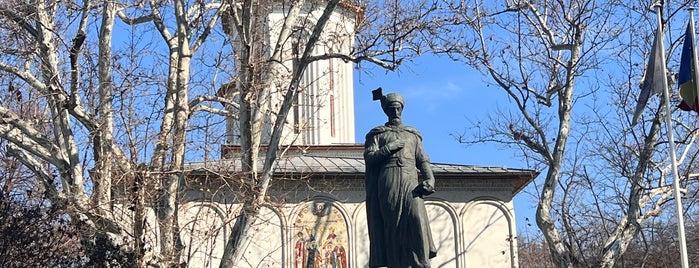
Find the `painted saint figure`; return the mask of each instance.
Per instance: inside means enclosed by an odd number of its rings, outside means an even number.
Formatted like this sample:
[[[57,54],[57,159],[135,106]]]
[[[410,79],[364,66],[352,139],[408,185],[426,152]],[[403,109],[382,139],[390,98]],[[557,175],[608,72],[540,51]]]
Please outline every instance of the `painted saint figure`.
[[[436,256],[436,249],[432,240],[429,222],[424,203],[423,196],[434,193],[434,178],[428,157],[423,148],[421,134],[414,128],[403,125],[401,117],[405,102],[402,96],[396,93],[391,93],[383,96],[380,88],[374,91],[374,100],[380,100],[383,111],[388,117],[388,122],[384,125],[373,128],[366,136],[364,156],[366,167],[366,205],[370,247],[370,256],[369,267],[410,268],[430,267],[430,259]],[[422,173],[423,179],[419,179],[418,169]]]
[[[306,242],[304,237],[303,232],[298,232],[297,235],[297,240],[294,249],[295,262],[294,263],[294,268],[305,268],[307,262],[306,249]]]

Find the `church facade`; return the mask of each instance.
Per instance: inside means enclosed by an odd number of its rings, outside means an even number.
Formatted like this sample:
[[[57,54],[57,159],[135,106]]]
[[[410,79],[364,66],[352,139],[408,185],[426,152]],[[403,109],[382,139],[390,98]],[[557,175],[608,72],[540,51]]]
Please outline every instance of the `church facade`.
[[[363,145],[336,145],[332,146],[310,146],[288,152],[280,161],[270,193],[270,203],[262,209],[252,244],[246,249],[242,267],[368,267],[369,246],[365,207]],[[438,253],[431,263],[433,267],[517,267],[517,241],[515,217],[512,197],[537,175],[532,170],[433,163],[432,167],[436,180],[436,193],[425,198],[432,234]],[[225,217],[240,208],[235,194],[216,191],[225,182],[214,175],[224,170],[228,172],[240,162],[233,157],[214,164],[190,163],[189,188],[185,196],[189,199],[182,208],[180,219],[184,219],[185,241],[189,241],[189,267],[216,267],[219,261],[217,252],[221,253],[229,230],[220,225],[232,220]],[[208,236],[198,240],[197,235],[185,233],[196,228],[210,231]],[[234,151],[238,147],[232,146],[228,150]]]
[[[287,267],[291,268],[326,267],[368,267],[369,247],[365,208],[363,143],[355,141],[352,63],[330,59],[312,63],[304,74],[303,90],[295,101],[282,143],[290,148],[279,160],[269,194],[268,204],[264,206],[254,228],[253,241],[246,249],[240,267]],[[433,267],[517,267],[517,240],[513,203],[513,197],[538,174],[534,171],[524,169],[431,163],[436,180],[436,193],[425,198],[432,234],[438,253],[431,263]],[[241,202],[238,192],[248,190],[235,187],[235,174],[240,164],[236,121],[231,119],[228,123],[227,144],[223,146],[221,160],[187,164],[188,176],[179,215],[186,261],[190,267],[218,267],[225,242],[229,234]],[[335,40],[317,46],[313,53],[346,52],[351,49],[358,9],[341,4],[325,29],[332,29],[322,35],[321,40]],[[270,30],[283,20],[282,9],[268,17]],[[274,96],[268,106],[275,107]],[[430,152],[440,148],[425,148]],[[293,68],[293,62],[289,61],[289,68]]]

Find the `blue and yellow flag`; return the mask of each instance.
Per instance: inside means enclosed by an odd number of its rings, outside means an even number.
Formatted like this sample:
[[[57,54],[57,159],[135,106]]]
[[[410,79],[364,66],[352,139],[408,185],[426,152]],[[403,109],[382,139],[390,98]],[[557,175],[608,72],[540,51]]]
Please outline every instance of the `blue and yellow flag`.
[[[681,53],[681,58],[678,81],[678,85],[680,96],[682,100],[678,106],[681,110],[688,111],[694,111],[699,112],[699,102],[697,98],[697,89],[696,85],[697,81],[697,76],[695,68],[694,41],[694,35],[693,28],[690,21],[690,23],[688,23],[684,39],[684,42]]]

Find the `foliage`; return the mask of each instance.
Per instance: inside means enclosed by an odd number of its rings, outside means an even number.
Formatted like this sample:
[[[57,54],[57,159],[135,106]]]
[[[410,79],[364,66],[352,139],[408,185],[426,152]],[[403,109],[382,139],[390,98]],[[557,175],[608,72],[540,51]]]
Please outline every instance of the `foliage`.
[[[50,206],[45,202],[41,188],[31,184],[31,174],[26,174],[16,160],[11,157],[4,157],[0,163],[0,266],[5,267],[82,267],[85,263],[85,251],[81,243],[78,226],[73,225],[66,213],[55,206]]]

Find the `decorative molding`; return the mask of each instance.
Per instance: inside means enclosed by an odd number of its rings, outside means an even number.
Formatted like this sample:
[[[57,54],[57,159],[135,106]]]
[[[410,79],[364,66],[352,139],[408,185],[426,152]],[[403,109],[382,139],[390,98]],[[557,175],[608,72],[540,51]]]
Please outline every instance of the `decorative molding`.
[[[276,179],[272,185],[271,189],[278,192],[289,191],[331,192],[344,191],[359,191],[363,192],[365,188],[365,182],[363,177],[325,176],[321,178],[301,178],[297,179],[291,178],[284,178]],[[441,179],[437,176],[436,181],[436,187],[437,191],[451,192],[455,191],[462,192],[504,191],[511,192],[517,181],[516,179],[475,179],[471,178],[465,179],[457,179],[453,178],[445,179]]]

